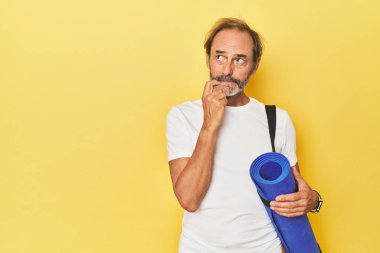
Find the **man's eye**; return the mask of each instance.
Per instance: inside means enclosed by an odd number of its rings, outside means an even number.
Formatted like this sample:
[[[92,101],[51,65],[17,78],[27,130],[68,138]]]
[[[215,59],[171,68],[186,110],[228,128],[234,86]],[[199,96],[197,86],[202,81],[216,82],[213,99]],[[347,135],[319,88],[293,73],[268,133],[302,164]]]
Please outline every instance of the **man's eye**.
[[[224,56],[222,55],[217,55],[216,58],[219,62],[220,61],[224,60]]]
[[[245,59],[241,58],[237,58],[236,61],[238,64],[244,64],[245,63]]]

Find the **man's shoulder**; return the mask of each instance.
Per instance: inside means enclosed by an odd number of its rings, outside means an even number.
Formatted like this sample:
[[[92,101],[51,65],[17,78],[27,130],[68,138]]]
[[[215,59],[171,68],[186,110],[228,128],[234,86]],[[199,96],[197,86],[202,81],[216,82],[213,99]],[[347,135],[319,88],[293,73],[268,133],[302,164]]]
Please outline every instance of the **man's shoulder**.
[[[285,128],[287,125],[292,124],[292,121],[288,112],[286,109],[276,106],[276,115],[278,127],[283,128]]]
[[[287,110],[277,105],[276,106],[276,118],[280,120],[278,121],[285,120],[288,118],[289,118],[289,114]],[[265,113],[265,106],[268,105],[274,105],[272,104],[266,104],[260,101],[255,98],[251,97],[251,98],[261,110]]]
[[[199,98],[199,100],[190,101],[186,101],[176,105],[172,106],[167,115],[166,121],[169,131],[177,131],[180,129],[185,129],[198,131],[201,127],[203,120],[203,109],[202,102]]]
[[[177,108],[180,109],[192,109],[202,107],[202,100],[200,99],[196,99],[198,100],[185,101],[176,105],[172,106]]]
[[[289,117],[288,111],[283,108],[276,106],[276,113],[277,113],[279,118],[285,118]]]
[[[255,103],[257,107],[255,108],[258,108],[264,112],[265,112],[265,106],[268,105],[274,105],[272,104],[266,104],[259,100],[253,97],[250,97],[251,101],[252,99],[253,103]],[[276,116],[280,118],[285,117],[288,115],[288,111],[283,108],[276,105]]]
[[[181,113],[182,114],[187,115],[198,112],[203,112],[202,104],[202,100],[200,99],[196,99],[198,100],[187,101],[177,104],[171,107],[170,111],[169,109],[169,114],[177,113]]]

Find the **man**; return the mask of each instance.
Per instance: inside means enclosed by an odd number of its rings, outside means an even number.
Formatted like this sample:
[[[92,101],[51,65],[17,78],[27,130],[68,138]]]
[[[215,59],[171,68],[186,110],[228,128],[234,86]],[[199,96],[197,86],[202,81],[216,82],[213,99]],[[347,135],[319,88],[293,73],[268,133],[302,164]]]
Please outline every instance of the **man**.
[[[210,31],[205,43],[207,66],[210,72],[210,81],[206,82],[201,100],[186,102],[173,107],[167,115],[167,131],[168,157],[174,192],[181,206],[185,209],[179,246],[179,253],[200,253],[217,252],[246,253],[281,252],[281,243],[258,195],[249,175],[249,169],[252,162],[256,157],[271,150],[267,119],[264,104],[245,94],[244,89],[251,75],[257,70],[262,52],[262,45],[259,35],[242,20],[230,18],[225,18],[218,21]],[[271,208],[279,214],[288,217],[293,217],[305,214],[315,208],[318,202],[319,194],[308,185],[299,174],[295,146],[295,131],[288,113],[277,107],[277,123],[275,141],[276,151],[282,153],[289,159],[293,173],[298,184],[299,192],[279,196],[271,204]]]

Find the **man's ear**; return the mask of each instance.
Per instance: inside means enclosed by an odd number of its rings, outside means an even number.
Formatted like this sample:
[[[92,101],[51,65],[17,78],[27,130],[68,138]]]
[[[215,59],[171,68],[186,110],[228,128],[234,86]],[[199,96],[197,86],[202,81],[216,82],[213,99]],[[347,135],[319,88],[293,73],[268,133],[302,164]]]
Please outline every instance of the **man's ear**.
[[[208,53],[207,55],[207,51],[205,54],[206,58],[206,64],[208,69],[210,69],[210,57]]]

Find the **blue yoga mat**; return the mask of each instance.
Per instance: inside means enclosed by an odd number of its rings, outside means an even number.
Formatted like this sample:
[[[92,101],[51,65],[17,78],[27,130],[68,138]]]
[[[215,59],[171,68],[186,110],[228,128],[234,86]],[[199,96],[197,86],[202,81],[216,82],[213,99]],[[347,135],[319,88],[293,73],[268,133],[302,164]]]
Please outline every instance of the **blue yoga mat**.
[[[277,195],[292,193],[296,192],[297,186],[288,159],[282,154],[274,152],[270,152],[261,155],[254,160],[250,168],[250,175],[257,188],[258,192],[264,203],[267,201],[269,202],[275,199]],[[319,253],[321,252],[314,236],[310,223],[306,214],[301,216],[290,218],[279,215],[275,212],[265,205],[266,210],[271,220],[282,243],[286,253]]]

